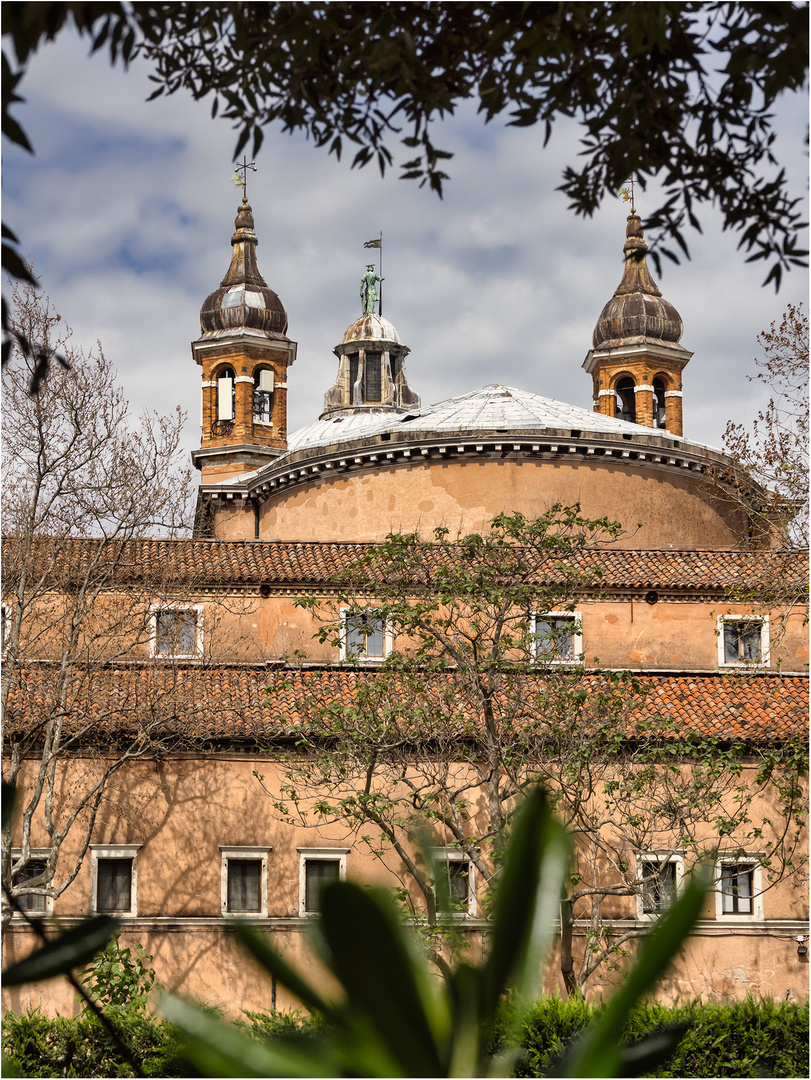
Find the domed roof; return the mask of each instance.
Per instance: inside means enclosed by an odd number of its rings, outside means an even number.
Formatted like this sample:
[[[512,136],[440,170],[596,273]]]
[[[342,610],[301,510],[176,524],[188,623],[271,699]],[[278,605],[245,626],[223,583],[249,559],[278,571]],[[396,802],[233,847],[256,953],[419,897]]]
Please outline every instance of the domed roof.
[[[238,210],[235,222],[235,232],[231,238],[232,248],[231,264],[219,287],[206,298],[200,311],[201,331],[204,336],[218,337],[245,330],[267,337],[286,340],[285,335],[288,323],[286,311],[278,295],[268,287],[259,271],[256,259],[257,240],[251,206],[244,201]]]
[[[324,418],[289,434],[287,454],[387,432],[414,432],[445,435],[500,431],[572,431],[639,435],[651,433],[639,425],[513,388],[496,384],[408,413],[348,413]],[[674,437],[663,429],[654,434],[665,439]]]
[[[633,209],[627,220],[625,253],[625,267],[622,279],[613,296],[605,306],[594,329],[593,344],[594,349],[605,349],[643,343],[671,347],[677,346],[683,332],[682,320],[674,306],[663,298],[647,267],[645,258],[647,250],[640,218]]]
[[[362,315],[349,326],[343,336],[341,344],[345,345],[353,342],[376,341],[392,342],[399,344],[400,340],[398,333],[394,326],[387,320],[375,313],[367,313]]]

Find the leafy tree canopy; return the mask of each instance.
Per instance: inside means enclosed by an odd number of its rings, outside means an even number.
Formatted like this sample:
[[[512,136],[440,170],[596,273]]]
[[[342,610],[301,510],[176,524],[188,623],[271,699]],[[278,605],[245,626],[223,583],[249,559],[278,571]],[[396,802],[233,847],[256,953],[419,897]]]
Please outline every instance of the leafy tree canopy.
[[[467,100],[475,101],[485,122],[498,117],[515,126],[541,125],[546,141],[560,117],[575,117],[583,131],[581,159],[564,170],[562,186],[576,214],[589,215],[633,175],[643,188],[653,177],[664,186],[664,203],[645,220],[648,231],[673,241],[659,250],[677,261],[676,248],[687,254],[686,229],[700,227],[695,207],[704,202],[718,207],[750,259],[765,259],[776,287],[791,264],[804,265],[805,252],[797,245],[802,213],[775,155],[773,107],[781,93],[803,88],[808,62],[807,4],[712,3],[375,3],[20,3],[4,5],[3,25],[14,59],[3,58],[4,101],[3,132],[30,150],[23,128],[8,113],[8,106],[22,101],[16,91],[32,53],[71,22],[92,39],[94,50],[107,47],[113,62],[144,56],[153,65],[154,97],[186,89],[196,99],[211,98],[212,113],[230,119],[238,133],[236,152],[261,146],[264,126],[277,121],[289,132],[302,130],[332,153],[354,150],[353,166],[376,161],[382,172],[394,164],[399,142],[405,149],[400,173],[441,193],[450,154],[435,143],[438,122]]]

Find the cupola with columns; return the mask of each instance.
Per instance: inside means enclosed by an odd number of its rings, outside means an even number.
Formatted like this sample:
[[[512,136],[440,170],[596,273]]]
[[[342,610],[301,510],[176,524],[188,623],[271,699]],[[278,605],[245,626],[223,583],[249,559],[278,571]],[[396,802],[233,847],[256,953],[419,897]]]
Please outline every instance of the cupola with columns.
[[[374,305],[379,299],[372,283],[371,290],[364,288],[366,274],[362,280],[363,313],[347,328],[340,343],[332,350],[340,361],[336,381],[326,394],[321,419],[335,415],[420,409],[420,398],[409,386],[405,372],[405,359],[411,350],[400,341],[397,330],[390,322],[374,311]]]
[[[593,346],[582,365],[593,378],[595,412],[637,423],[645,427],[663,429],[675,435],[683,435],[682,394],[682,370],[693,354],[679,344],[683,329],[681,317],[672,304],[665,300],[652,278],[646,264],[647,248],[640,219],[633,205],[628,217],[624,250],[625,266],[622,280],[600,315],[593,334]]]
[[[192,454],[194,465],[200,469],[203,484],[239,477],[272,461],[287,449],[287,370],[296,357],[296,344],[286,336],[287,315],[280,298],[267,285],[259,271],[256,258],[257,239],[251,207],[244,195],[236,217],[230,266],[219,287],[206,298],[200,312],[201,336],[191,344],[194,358],[202,370],[202,446]]]

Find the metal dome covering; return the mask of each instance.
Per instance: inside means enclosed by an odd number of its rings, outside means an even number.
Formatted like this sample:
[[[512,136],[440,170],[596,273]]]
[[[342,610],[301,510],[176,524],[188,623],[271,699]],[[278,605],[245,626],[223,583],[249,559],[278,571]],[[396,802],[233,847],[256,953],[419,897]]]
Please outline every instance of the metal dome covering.
[[[375,313],[367,313],[362,315],[348,327],[343,336],[341,343],[343,345],[354,342],[377,341],[391,342],[400,344],[399,335],[395,327],[387,320]]]
[[[645,435],[652,434],[647,428],[517,389],[496,384],[427,407],[402,414],[361,412],[322,419],[291,433],[288,438],[287,456],[305,450],[387,432],[419,432],[427,435],[495,431],[518,431],[577,430],[582,432]],[[665,439],[674,438],[667,431],[657,431],[656,435]]]
[[[627,218],[625,253],[625,267],[622,279],[613,296],[604,307],[593,332],[593,348],[604,349],[644,343],[668,347],[677,345],[683,333],[681,316],[672,304],[665,300],[652,278],[646,264],[647,249],[640,218],[634,210]]]
[[[256,259],[257,239],[251,207],[245,201],[238,210],[235,222],[235,231],[231,239],[232,253],[230,266],[218,289],[211,293],[203,303],[200,314],[201,330],[204,337],[219,337],[234,333],[248,331],[266,337],[286,340],[287,314],[279,296],[268,287],[259,270]]]

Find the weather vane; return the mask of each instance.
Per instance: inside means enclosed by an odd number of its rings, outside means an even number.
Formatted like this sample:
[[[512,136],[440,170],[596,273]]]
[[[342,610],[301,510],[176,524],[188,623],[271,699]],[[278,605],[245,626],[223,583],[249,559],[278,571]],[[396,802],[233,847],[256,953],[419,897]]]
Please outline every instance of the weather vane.
[[[256,166],[254,161],[248,162],[244,155],[242,163],[235,164],[235,171],[231,178],[236,187],[241,187],[243,191],[242,203],[247,203],[247,174],[248,170],[257,171]]]
[[[631,213],[636,214],[634,191],[634,174],[632,173],[628,182],[628,186],[620,189],[619,194],[625,202],[631,202]]]

